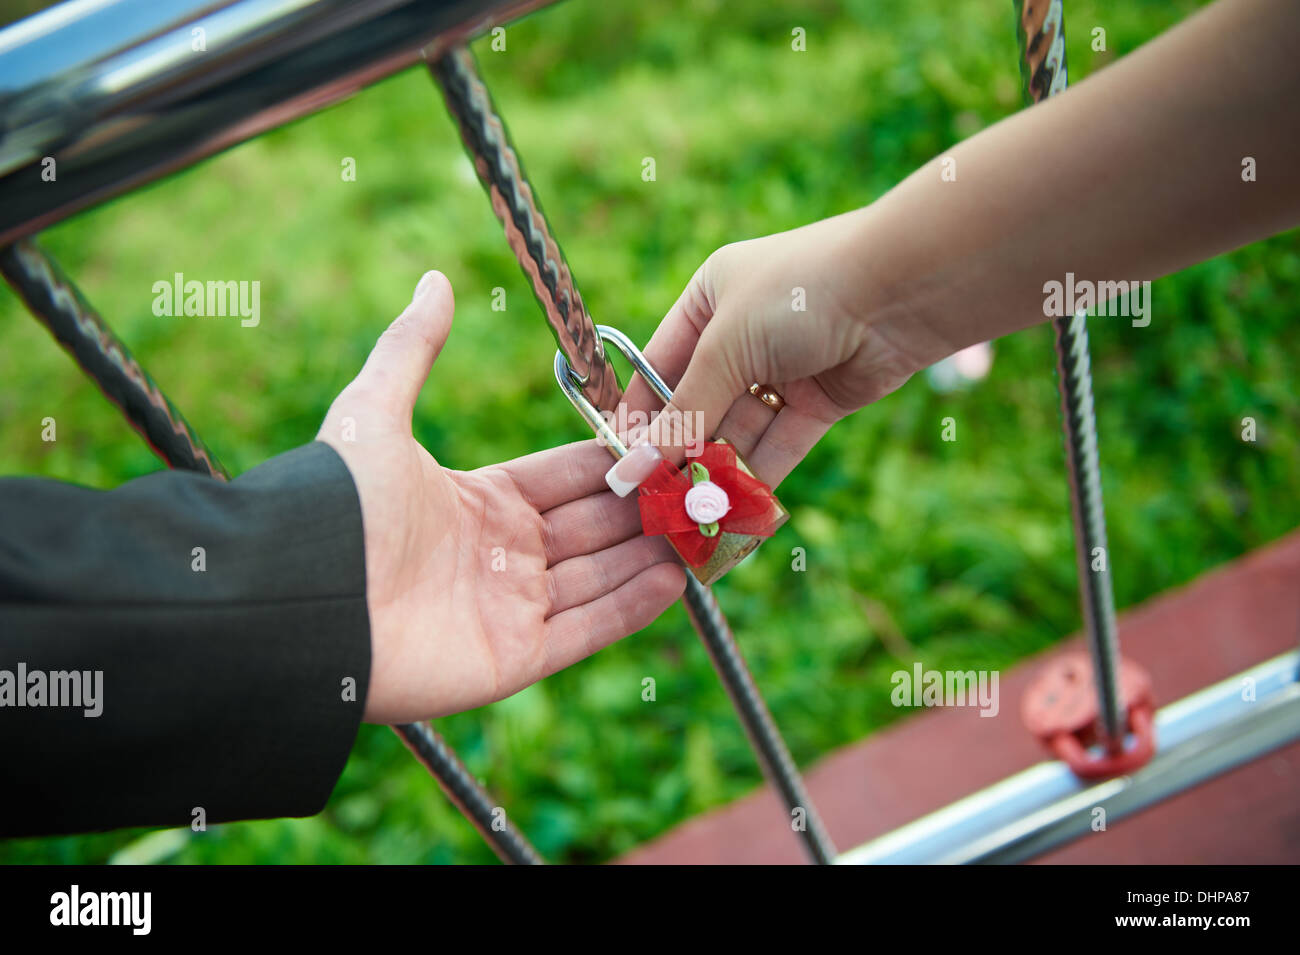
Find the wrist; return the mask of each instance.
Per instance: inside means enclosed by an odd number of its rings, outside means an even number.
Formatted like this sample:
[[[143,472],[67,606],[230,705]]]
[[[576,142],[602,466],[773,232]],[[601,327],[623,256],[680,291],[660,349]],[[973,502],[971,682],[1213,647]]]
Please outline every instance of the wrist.
[[[915,229],[903,228],[886,197],[851,214],[837,253],[845,274],[851,276],[845,314],[872,350],[880,352],[899,374],[912,375],[970,344],[953,341],[950,324],[944,320],[955,311],[944,299],[946,289],[941,277],[943,273],[932,265],[936,251],[931,244],[918,240]]]

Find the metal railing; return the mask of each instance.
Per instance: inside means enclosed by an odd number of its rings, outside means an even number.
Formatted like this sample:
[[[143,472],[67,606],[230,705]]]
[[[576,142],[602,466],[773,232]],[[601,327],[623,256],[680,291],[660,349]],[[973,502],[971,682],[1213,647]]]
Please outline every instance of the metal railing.
[[[421,60],[428,63],[521,266],[528,276],[574,381],[596,409],[613,410],[622,396],[595,327],[464,42],[547,2],[541,0],[72,0],[0,31],[0,270],[32,310],[169,465],[227,478],[214,456],[66,277],[29,237],[66,217],[322,107]],[[838,861],[1005,861],[1025,858],[1076,833],[1078,798],[1159,799],[1300,732],[1295,679],[1295,656],[1264,664],[1279,690],[1263,716],[1219,718],[1228,707],[1184,703],[1160,712],[1161,752],[1139,775],[1085,790],[1060,763],[1049,763],[842,857]],[[1084,624],[1095,668],[1104,735],[1115,746],[1125,732],[1116,681],[1118,646],[1109,570],[1091,571],[1093,548],[1106,546],[1085,318],[1077,315],[1056,322],[1056,346]],[[836,861],[836,853],[713,595],[689,575],[684,602],[767,776],[792,812],[800,809],[806,826],[792,825],[814,862]],[[394,730],[504,861],[524,863],[542,861],[523,836],[493,813],[493,801],[428,724],[410,724]],[[1061,0],[1015,0],[1026,95],[1034,103],[1065,88],[1066,78]],[[1206,744],[1192,759],[1164,751],[1177,737],[1181,745]],[[52,182],[41,174],[51,158],[60,171]]]
[[[121,192],[343,96],[413,61],[423,51],[447,103],[557,341],[590,401],[612,412],[622,395],[569,270],[467,50],[457,44],[473,30],[540,4],[389,2],[359,4],[330,0],[239,0],[212,12],[210,4],[172,0],[146,6],[137,0],[83,3],[83,15],[58,7],[0,33],[0,100],[6,118],[0,137],[0,241],[20,240],[0,253],[0,268],[35,313],[170,465],[228,477],[177,411],[49,257],[24,237],[108,195]],[[836,853],[712,592],[689,576],[684,601],[766,774],[791,811],[791,827],[816,863],[831,863]],[[541,858],[512,826],[492,826],[492,800],[428,724],[411,724],[394,729],[504,861],[539,862]],[[71,43],[71,33],[87,28],[105,31],[93,53],[50,70],[45,64]],[[37,189],[43,158],[52,155],[63,171],[56,190]],[[199,30],[207,50],[192,49]],[[122,154],[149,158],[124,165]]]

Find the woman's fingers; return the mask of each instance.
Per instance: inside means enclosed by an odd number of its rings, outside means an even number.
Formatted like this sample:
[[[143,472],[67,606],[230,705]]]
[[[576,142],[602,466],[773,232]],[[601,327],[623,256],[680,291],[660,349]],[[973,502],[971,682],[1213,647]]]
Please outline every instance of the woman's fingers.
[[[699,443],[717,436],[727,438],[744,457],[754,448],[774,415],[744,392],[751,383],[747,381],[724,407],[719,398],[703,408],[690,404],[695,386],[688,382],[685,396],[680,390],[688,368],[693,369],[692,377],[706,379],[712,374],[712,355],[701,352],[701,339],[709,333],[712,312],[697,273],[655,332],[644,350],[645,357],[675,393],[672,411],[658,422],[658,432],[651,435],[653,441],[680,464],[683,449],[698,451]],[[663,402],[639,376],[634,376],[627,390],[624,403],[629,411],[645,412],[652,416],[663,411]],[[722,394],[729,389],[724,384]]]
[[[723,419],[736,400],[745,394],[750,383],[741,369],[739,344],[733,335],[738,330],[715,318],[703,331],[688,365],[673,393],[673,398],[656,419],[660,422],[654,442],[671,461],[681,462],[690,444],[715,436]]]
[[[761,442],[764,435],[776,417],[776,412],[752,395],[747,393],[736,400],[727,412],[718,428],[717,435],[726,439],[734,445],[739,455],[752,465],[748,459]]]
[[[700,276],[698,272],[666,315],[643,350],[647,359],[671,389],[675,388],[691,359],[703,329],[707,326],[711,312],[700,286]],[[635,376],[626,391],[626,402],[630,410],[651,411],[661,407],[662,402],[639,376]]]
[[[747,462],[758,478],[773,488],[777,487],[802,460],[831,427],[831,423],[808,414],[787,404],[777,413],[752,452],[746,456]]]
[[[674,392],[674,400],[668,408],[639,376],[635,377],[627,390],[625,402],[629,411],[658,412],[658,430],[651,435],[653,442],[673,460],[680,462],[688,446],[698,452],[698,443],[713,437],[732,402],[747,385],[737,387],[738,373],[722,373],[718,367],[720,360],[730,360],[732,350],[725,329],[720,329],[704,286],[702,266],[662,321],[643,351],[647,359]]]
[[[646,627],[682,595],[685,585],[685,572],[678,564],[660,563],[646,569],[618,587],[594,600],[553,615],[546,622],[546,673],[552,673],[571,665],[623,637]]]

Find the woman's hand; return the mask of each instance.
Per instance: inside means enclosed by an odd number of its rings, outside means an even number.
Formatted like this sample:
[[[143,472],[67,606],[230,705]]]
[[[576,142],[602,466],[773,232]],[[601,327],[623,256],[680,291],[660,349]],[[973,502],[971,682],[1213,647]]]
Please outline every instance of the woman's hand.
[[[790,231],[724,246],[713,253],[696,273],[645,349],[646,357],[675,390],[669,409],[688,425],[697,411],[702,419],[703,439],[717,434],[733,442],[760,478],[774,487],[792,470],[835,421],[900,387],[918,368],[908,357],[896,351],[874,323],[887,313],[871,309],[861,290],[866,282],[866,265],[845,265],[866,258],[855,251],[862,210]],[[747,391],[753,383],[775,386],[786,404],[776,413]],[[628,390],[629,407],[650,411],[657,403],[639,377]],[[665,454],[680,462],[684,447],[660,445]]]
[[[775,485],[795,466],[835,420],[899,387],[911,374],[961,349],[1048,320],[1047,283],[1077,280],[1130,287],[1300,223],[1300,178],[1291,173],[1300,139],[1293,117],[1300,62],[1292,50],[1300,22],[1300,6],[1292,0],[1212,3],[1172,30],[1057,96],[994,125],[935,158],[868,207],[788,232],[722,247],[697,272],[645,351],[675,391],[672,412],[702,412],[707,433],[731,438],[762,480]],[[745,391],[753,383],[775,386],[787,402],[777,415]],[[629,408],[648,411],[656,405],[647,387],[629,388]],[[664,446],[664,452],[680,460],[681,446]],[[807,311],[795,310],[802,289]]]
[[[454,306],[451,285],[439,272],[424,275],[411,304],[382,335],[359,375],[334,401],[317,437],[340,453],[351,472],[359,494],[364,525],[367,595],[371,625],[372,665],[365,720],[382,723],[409,722],[480,706],[508,695],[649,624],[681,595],[685,576],[665,541],[641,536],[636,505],[605,490],[603,477],[611,458],[594,440],[573,444],[470,472],[446,470],[411,436],[413,405],[449,332]]]

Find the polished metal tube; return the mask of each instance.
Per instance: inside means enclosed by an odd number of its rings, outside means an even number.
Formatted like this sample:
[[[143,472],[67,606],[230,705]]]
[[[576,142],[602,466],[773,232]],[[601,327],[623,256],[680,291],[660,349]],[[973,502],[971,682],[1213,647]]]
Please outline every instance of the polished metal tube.
[[[0,245],[6,245],[85,208],[335,102],[418,60],[421,46],[464,42],[470,35],[516,16],[548,0],[71,0],[0,30]]]
[[[1027,861],[1092,832],[1100,809],[1108,825],[1300,738],[1300,685],[1293,684],[1259,702],[1246,713],[1178,746],[1164,751],[1134,773],[1104,782],[1066,801],[1027,816],[989,834],[940,861],[957,864],[1009,864]]]

